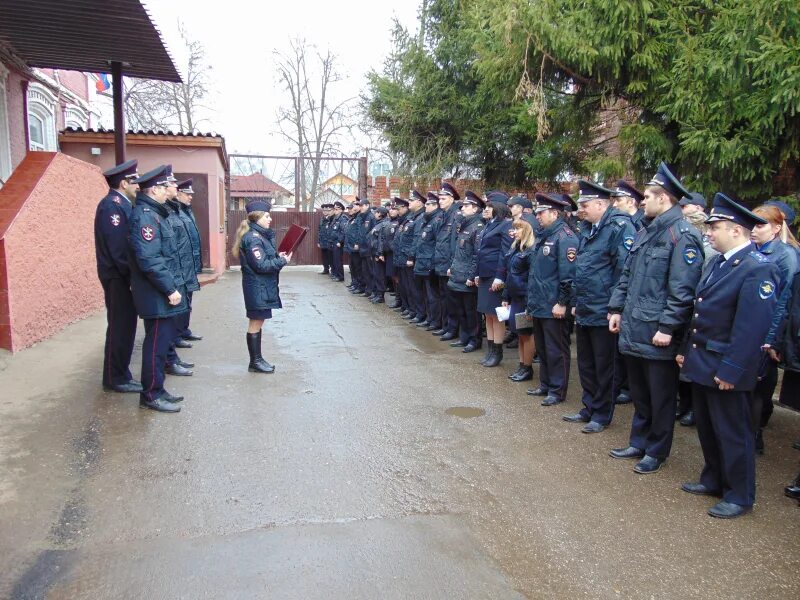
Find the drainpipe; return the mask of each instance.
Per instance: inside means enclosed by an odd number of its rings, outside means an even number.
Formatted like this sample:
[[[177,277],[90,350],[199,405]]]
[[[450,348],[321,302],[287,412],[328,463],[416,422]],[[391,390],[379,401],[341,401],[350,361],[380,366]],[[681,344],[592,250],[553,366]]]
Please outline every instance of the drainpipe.
[[[28,105],[28,93],[29,81],[24,78],[21,82],[23,97],[23,119],[24,123],[25,145],[26,155],[30,148],[30,133],[29,128]]]

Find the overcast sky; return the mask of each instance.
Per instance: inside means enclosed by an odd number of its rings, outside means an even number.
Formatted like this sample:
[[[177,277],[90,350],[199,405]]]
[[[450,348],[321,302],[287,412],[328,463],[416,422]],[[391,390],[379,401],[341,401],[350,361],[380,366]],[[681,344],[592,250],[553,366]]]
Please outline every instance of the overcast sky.
[[[393,16],[411,30],[416,30],[419,0],[341,0],[331,1],[309,0],[291,0],[283,2],[254,2],[250,0],[228,0],[216,5],[204,5],[196,0],[143,0],[179,68],[185,63],[184,50],[175,29],[179,18],[192,36],[204,45],[208,62],[213,68],[211,75],[215,92],[211,102],[214,108],[210,123],[201,127],[224,135],[229,152],[268,154],[295,152],[277,132],[276,109],[284,100],[283,92],[278,86],[272,51],[286,52],[289,48],[289,40],[300,36],[324,50],[329,48],[338,56],[341,73],[348,77],[339,86],[338,94],[343,98],[359,95],[370,68],[379,70],[390,48],[392,22]]]

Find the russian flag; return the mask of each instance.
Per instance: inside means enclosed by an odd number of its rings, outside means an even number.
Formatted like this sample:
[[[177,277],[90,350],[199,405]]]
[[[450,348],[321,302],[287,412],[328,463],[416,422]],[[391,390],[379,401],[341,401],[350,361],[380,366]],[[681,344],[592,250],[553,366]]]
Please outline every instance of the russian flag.
[[[104,73],[96,74],[97,79],[96,84],[96,89],[99,94],[111,88],[111,82],[108,75]]]

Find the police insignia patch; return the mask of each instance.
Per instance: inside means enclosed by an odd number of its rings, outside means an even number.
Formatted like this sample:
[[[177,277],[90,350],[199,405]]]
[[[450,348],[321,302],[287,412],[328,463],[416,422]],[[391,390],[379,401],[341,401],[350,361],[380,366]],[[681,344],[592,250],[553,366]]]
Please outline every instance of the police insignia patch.
[[[775,284],[771,281],[765,280],[760,283],[758,292],[761,299],[764,300],[768,299],[774,295],[775,291]]]
[[[569,247],[566,254],[568,261],[572,262],[576,259],[577,253],[577,249],[573,247]]]
[[[145,226],[141,228],[141,234],[144,240],[148,242],[154,240],[154,231],[153,227],[149,226]]]
[[[623,241],[623,244],[626,249],[629,250],[632,248],[634,242],[634,238],[631,236],[626,236]]]
[[[426,232],[422,232],[421,236],[424,240],[426,237]]]
[[[550,247],[546,245],[543,248],[543,254],[544,256],[548,256],[550,253]]]
[[[256,247],[252,248],[252,252],[254,256],[257,260],[261,260],[262,256],[262,254],[260,248]]]
[[[110,219],[113,226],[118,227],[121,221],[120,216],[121,215],[116,214],[112,214]]]
[[[683,257],[685,261],[689,266],[696,262],[697,258],[698,258],[699,254],[696,248],[690,246],[685,249],[683,253]]]

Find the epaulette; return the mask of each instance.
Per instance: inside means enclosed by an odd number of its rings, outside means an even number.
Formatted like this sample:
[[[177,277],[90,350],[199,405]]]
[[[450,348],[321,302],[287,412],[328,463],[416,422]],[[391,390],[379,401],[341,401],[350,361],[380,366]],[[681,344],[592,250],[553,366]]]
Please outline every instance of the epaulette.
[[[759,262],[763,263],[764,262],[769,262],[769,260],[764,255],[757,251],[752,251],[748,254]]]
[[[146,207],[142,208],[143,212],[151,212],[151,209]]]

